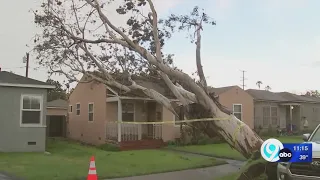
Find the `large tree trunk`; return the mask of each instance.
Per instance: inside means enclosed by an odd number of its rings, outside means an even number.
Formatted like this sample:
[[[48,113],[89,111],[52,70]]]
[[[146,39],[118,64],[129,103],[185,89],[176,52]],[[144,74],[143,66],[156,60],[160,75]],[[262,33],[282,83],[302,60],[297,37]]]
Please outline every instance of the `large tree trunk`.
[[[200,128],[210,137],[214,137],[218,135],[227,142],[230,146],[238,151],[245,157],[249,159],[254,153],[260,150],[261,145],[263,141],[252,129],[244,123],[237,119],[235,116],[224,113],[224,116],[218,116],[226,120],[221,120],[202,122],[196,122],[192,125]],[[206,108],[199,104],[190,104],[187,109],[187,115],[188,119],[192,119],[211,118],[213,117],[211,112]]]

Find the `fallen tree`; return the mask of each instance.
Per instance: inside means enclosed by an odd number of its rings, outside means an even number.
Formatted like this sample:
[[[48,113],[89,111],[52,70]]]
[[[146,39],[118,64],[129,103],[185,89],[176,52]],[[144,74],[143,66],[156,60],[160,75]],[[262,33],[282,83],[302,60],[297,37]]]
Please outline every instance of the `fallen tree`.
[[[131,78],[132,74],[139,74],[143,73],[161,78],[186,110],[186,119],[220,117],[228,120],[222,120],[191,123],[210,137],[218,134],[233,148],[240,152],[246,158],[259,154],[260,147],[263,141],[253,130],[227,110],[215,99],[213,94],[208,93],[207,84],[201,61],[201,32],[205,24],[215,25],[214,21],[197,7],[194,8],[190,15],[182,16],[172,15],[164,20],[160,20],[152,0],[123,0],[118,8],[112,8],[113,0],[106,1],[92,0],[69,0],[59,1],[50,0],[41,6],[40,10],[34,11],[36,24],[42,29],[42,34],[37,35],[35,39],[35,51],[40,64],[49,67],[51,73],[57,73],[65,75],[71,82],[79,80],[79,74],[85,75],[97,81],[119,89],[125,93],[134,90],[140,90],[174,113],[175,113],[170,100],[155,90],[141,86]],[[199,80],[195,81],[192,77],[180,70],[172,64],[174,55],[163,53],[163,47],[166,41],[175,30],[193,30],[192,39],[195,44],[195,52],[196,56],[195,63]],[[117,13],[116,17],[124,18],[126,24],[117,25],[111,19],[110,12]],[[130,84],[125,84],[116,79],[113,75],[119,73],[126,74],[126,79]],[[99,71],[99,76],[94,72]]]

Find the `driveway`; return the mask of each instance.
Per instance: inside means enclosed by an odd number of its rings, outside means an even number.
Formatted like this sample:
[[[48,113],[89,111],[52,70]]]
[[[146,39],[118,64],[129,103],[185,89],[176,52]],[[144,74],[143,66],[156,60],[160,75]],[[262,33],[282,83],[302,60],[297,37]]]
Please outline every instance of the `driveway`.
[[[114,180],[165,180],[193,180],[197,179],[206,180],[213,180],[216,178],[220,177],[225,176],[232,173],[238,172],[240,168],[244,165],[244,162],[240,161],[232,160],[221,159],[228,162],[228,164],[221,165],[212,167],[196,169],[194,169],[179,171],[164,173],[155,174],[140,176],[121,178],[111,179]],[[220,158],[215,158],[218,159]]]

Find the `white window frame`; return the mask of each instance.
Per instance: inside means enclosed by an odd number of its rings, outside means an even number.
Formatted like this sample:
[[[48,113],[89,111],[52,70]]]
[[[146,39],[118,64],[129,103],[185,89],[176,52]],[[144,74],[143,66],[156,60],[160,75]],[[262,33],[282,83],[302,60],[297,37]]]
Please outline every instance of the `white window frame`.
[[[279,116],[279,110],[277,106],[270,106],[270,119],[269,124],[273,126],[277,126],[281,124],[278,123],[280,123]],[[272,108],[276,108],[277,116],[272,116]],[[273,118],[276,117],[277,119],[277,124],[273,124],[272,121],[273,119],[271,118]]]
[[[76,115],[79,116],[81,115],[81,104],[80,103],[76,103]],[[80,108],[78,109],[77,105],[79,104],[80,106]],[[77,114],[77,111],[79,110],[79,114]]]
[[[125,113],[133,113],[133,122],[137,121],[136,120],[135,115],[135,107],[136,109],[135,104],[134,102],[121,102],[122,109],[121,107],[122,113],[121,111],[122,114]],[[132,104],[133,105],[133,109],[134,110],[130,111],[125,112],[123,109],[123,105],[126,104]],[[124,121],[125,122],[123,118],[122,121]]]
[[[71,113],[73,112],[73,106],[71,105],[69,105],[69,109],[68,112]]]
[[[22,94],[20,98],[20,127],[44,127],[43,122],[43,95],[29,94]],[[22,117],[23,111],[40,111],[40,122],[35,124],[28,124],[30,123],[26,124],[22,123]],[[37,98],[40,102],[40,109],[23,109],[23,101],[24,97],[28,97]]]
[[[94,104],[95,103],[91,102],[89,103],[88,104],[88,122],[92,122],[94,121]],[[90,116],[90,113],[92,113],[93,114],[92,119],[93,117],[92,121],[90,121],[89,116],[90,118],[89,114]],[[89,109],[90,105],[92,105],[92,112],[91,112],[90,111],[90,107]]]
[[[232,111],[234,116],[234,113],[241,113],[241,121],[243,121],[243,105],[241,104],[233,104],[232,108],[233,106]],[[235,112],[234,110],[235,108],[234,107],[237,106],[241,106],[241,112]]]

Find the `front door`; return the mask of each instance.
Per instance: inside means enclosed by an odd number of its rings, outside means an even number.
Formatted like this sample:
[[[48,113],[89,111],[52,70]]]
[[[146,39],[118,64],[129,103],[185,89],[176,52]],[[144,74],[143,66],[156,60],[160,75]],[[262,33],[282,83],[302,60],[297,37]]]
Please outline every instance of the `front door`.
[[[152,122],[156,121],[156,102],[148,102],[147,105],[147,120],[148,122]],[[147,127],[147,137],[149,138],[153,138],[154,131],[153,124],[148,124]]]

